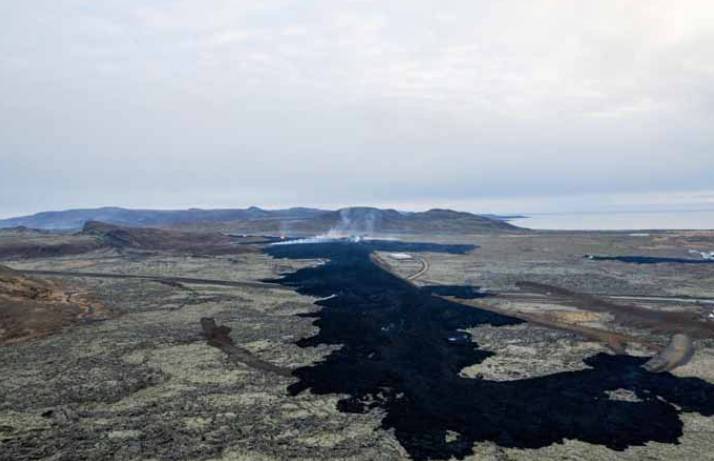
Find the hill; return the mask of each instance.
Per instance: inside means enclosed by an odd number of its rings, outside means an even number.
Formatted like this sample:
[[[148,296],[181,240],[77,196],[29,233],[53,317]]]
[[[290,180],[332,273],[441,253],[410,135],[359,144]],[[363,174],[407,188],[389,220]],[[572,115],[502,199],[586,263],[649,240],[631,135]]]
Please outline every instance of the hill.
[[[23,258],[36,258],[74,255],[96,250],[102,247],[101,243],[94,237],[87,235],[48,232],[43,230],[35,230],[22,227],[0,228],[0,259]]]
[[[196,255],[219,254],[235,254],[250,251],[250,248],[244,245],[236,245],[234,239],[227,235],[215,232],[187,232],[171,229],[148,228],[121,226],[94,221],[89,221],[84,225],[81,235],[95,237],[101,245],[119,250],[136,250],[173,252]]]

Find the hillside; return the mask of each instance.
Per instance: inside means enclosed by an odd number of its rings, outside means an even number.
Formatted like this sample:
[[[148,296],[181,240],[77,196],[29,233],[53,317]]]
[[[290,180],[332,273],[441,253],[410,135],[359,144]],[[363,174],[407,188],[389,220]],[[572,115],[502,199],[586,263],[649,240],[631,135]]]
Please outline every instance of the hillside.
[[[36,258],[75,255],[99,249],[103,246],[94,236],[86,235],[47,232],[43,230],[34,230],[23,227],[14,227],[10,228],[0,229],[0,259],[23,258]]]
[[[28,300],[45,300],[51,297],[52,292],[54,291],[52,285],[46,282],[27,277],[5,266],[0,265],[0,298],[8,298]]]
[[[102,317],[105,313],[103,306],[94,300],[90,294],[72,289],[57,281],[50,281],[28,276],[0,264],[0,334],[0,345],[22,341],[47,335],[58,331],[64,327],[79,321]]]
[[[200,255],[213,254],[235,254],[250,251],[249,247],[242,245],[236,245],[232,237],[216,232],[185,232],[173,229],[148,228],[121,226],[94,221],[89,221],[84,225],[81,235],[94,237],[104,246],[120,250],[132,250],[178,252],[184,254]]]

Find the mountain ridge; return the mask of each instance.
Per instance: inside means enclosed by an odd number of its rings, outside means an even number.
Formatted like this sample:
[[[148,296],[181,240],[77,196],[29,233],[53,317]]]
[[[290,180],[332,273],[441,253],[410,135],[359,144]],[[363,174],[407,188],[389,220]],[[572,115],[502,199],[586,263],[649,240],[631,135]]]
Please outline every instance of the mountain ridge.
[[[118,207],[108,207],[51,211],[0,220],[0,228],[24,227],[34,229],[58,231],[79,231],[90,221],[130,227],[180,228],[186,230],[206,230],[226,232],[257,232],[287,234],[311,234],[330,231],[349,233],[450,232],[473,231],[519,230],[519,228],[496,218],[461,211],[439,208],[419,212],[357,206],[330,210],[301,207],[269,210],[257,207],[230,209],[204,209],[194,208],[179,210],[130,209]]]

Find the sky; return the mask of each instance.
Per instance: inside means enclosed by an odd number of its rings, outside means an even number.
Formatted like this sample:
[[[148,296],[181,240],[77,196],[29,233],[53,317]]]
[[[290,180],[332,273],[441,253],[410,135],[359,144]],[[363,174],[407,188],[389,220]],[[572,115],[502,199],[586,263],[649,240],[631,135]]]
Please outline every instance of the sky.
[[[714,209],[714,3],[709,0],[489,1],[237,0],[34,0],[30,2],[0,1],[0,218],[45,210],[112,205],[137,208],[339,206],[365,205],[413,209],[444,207],[479,212],[511,213],[645,209]]]

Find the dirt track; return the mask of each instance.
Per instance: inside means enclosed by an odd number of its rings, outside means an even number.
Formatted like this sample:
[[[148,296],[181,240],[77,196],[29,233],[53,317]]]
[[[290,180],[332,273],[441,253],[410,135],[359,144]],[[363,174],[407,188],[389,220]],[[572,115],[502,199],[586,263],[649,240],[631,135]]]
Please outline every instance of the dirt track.
[[[705,338],[714,337],[714,324],[702,320],[697,312],[683,311],[675,312],[650,309],[632,304],[620,304],[594,295],[577,292],[553,285],[525,281],[516,283],[522,289],[544,295],[550,300],[557,298],[574,307],[585,310],[599,312],[606,312],[614,316],[619,323],[639,326],[655,332],[671,334],[678,333],[685,333],[694,337]]]
[[[571,332],[606,344],[617,353],[624,353],[624,346],[628,343],[632,343],[641,345],[653,351],[661,351],[663,347],[661,346],[634,336],[601,329],[561,322],[557,322],[551,319],[541,315],[524,313],[508,309],[502,309],[482,303],[478,303],[478,308],[490,311],[499,314],[518,318],[529,323]],[[452,297],[443,297],[451,301],[467,305],[471,305],[470,301]]]
[[[181,277],[171,277],[147,275],[139,275],[119,274],[88,272],[55,271],[47,270],[17,270],[17,272],[30,275],[62,276],[73,277],[107,278],[116,279],[138,279],[169,283],[208,285],[223,286],[261,288],[266,289],[287,290],[287,288],[273,284],[258,282],[234,281]]]
[[[417,279],[428,272],[430,267],[428,260],[424,258],[419,256],[415,256],[415,260],[416,259],[422,264],[422,268],[420,270],[413,274],[406,278],[409,280],[415,280]]]

